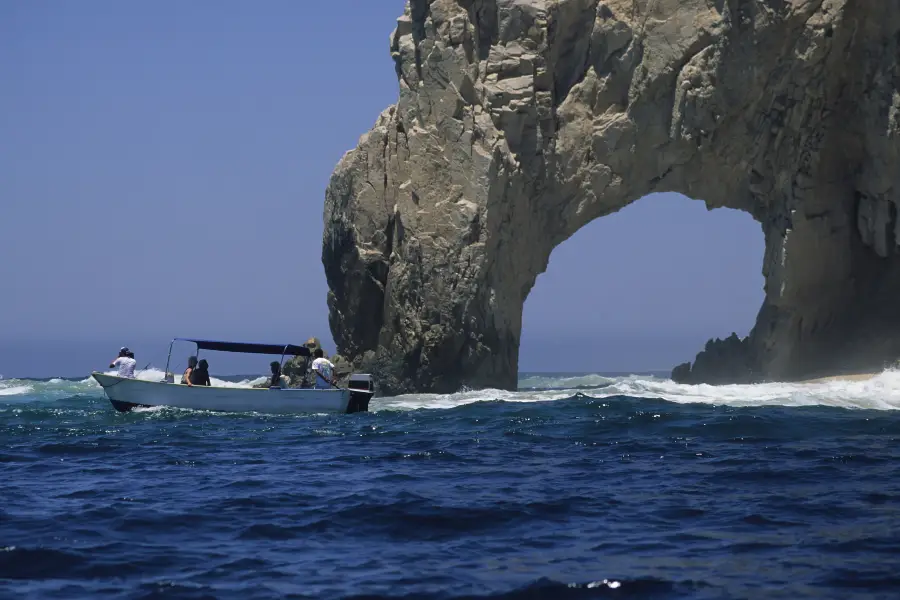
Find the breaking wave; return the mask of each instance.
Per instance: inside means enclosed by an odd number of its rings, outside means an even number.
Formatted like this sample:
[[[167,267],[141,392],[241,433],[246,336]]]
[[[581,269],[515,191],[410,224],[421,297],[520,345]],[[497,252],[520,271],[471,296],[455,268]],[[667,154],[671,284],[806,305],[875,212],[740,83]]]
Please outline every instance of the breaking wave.
[[[549,402],[568,399],[577,394],[600,399],[617,396],[658,399],[681,404],[691,403],[737,407],[776,406],[798,407],[821,406],[849,409],[900,410],[900,371],[888,370],[864,380],[840,379],[803,383],[769,383],[749,385],[683,385],[666,378],[649,375],[611,376],[600,374],[558,375],[523,374],[519,382],[520,390],[515,392],[494,389],[466,390],[452,394],[413,394],[381,398],[372,406],[372,410],[448,409],[479,402]],[[52,379],[48,380],[0,379],[0,396],[7,401],[20,397],[24,399],[56,399],[75,395],[102,396],[102,388],[90,377],[82,379]],[[265,381],[265,376],[253,377],[212,378],[213,386],[247,388]],[[138,380],[161,381],[164,375],[162,370],[151,368],[136,373]]]
[[[33,391],[33,387],[28,385],[13,385],[9,387],[5,387],[1,381],[0,383],[0,396],[9,396],[22,395],[27,394]]]
[[[520,391],[487,390],[467,391],[446,395],[413,394],[381,399],[377,404],[377,409],[407,410],[425,408],[449,408],[482,401],[529,402],[544,402],[570,398],[577,393],[599,399],[617,396],[660,399],[681,404],[693,403],[739,407],[770,406],[802,407],[807,406],[825,406],[849,409],[900,410],[900,371],[888,370],[865,380],[837,379],[805,383],[770,383],[747,385],[686,385],[676,383],[670,379],[643,375],[634,375],[612,378],[597,374],[555,377],[528,375],[520,379]]]

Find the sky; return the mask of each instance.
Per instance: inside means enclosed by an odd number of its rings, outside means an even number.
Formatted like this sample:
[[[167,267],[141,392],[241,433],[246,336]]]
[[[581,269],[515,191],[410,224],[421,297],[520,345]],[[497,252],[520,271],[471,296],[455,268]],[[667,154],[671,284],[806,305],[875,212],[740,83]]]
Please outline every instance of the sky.
[[[123,344],[156,365],[165,360],[168,341],[175,336],[282,342],[318,337],[334,352],[327,320],[326,285],[321,259],[323,193],[335,164],[374,123],[380,111],[397,100],[398,86],[387,44],[404,0],[330,0],[326,2],[208,0],[126,3],[113,0],[0,2],[0,376],[77,376],[103,366]],[[527,371],[605,371],[667,369],[694,356],[708,337],[748,333],[762,300],[763,235],[749,215],[726,210],[707,211],[703,203],[672,194],[659,194],[590,224],[554,251],[525,306],[520,368]],[[233,372],[248,366],[223,356],[217,366]]]

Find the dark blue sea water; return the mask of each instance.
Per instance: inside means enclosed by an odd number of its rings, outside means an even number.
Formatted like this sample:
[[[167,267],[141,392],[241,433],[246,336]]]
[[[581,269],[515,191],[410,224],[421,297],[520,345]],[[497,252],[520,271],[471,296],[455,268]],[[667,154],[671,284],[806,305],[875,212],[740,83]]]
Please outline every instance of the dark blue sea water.
[[[648,598],[900,598],[900,402],[900,376],[886,373],[872,382],[691,388],[648,377],[525,377],[522,392],[466,392],[450,396],[413,396],[373,400],[373,413],[344,416],[224,414],[163,409],[117,414],[90,381],[0,381],[0,598],[492,598],[515,599]]]

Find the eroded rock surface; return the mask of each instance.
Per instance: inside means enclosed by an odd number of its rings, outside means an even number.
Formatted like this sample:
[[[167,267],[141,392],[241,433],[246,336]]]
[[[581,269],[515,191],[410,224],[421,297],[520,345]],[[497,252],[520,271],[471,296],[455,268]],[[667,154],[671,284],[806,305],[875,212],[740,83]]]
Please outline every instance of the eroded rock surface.
[[[738,342],[742,379],[792,379],[840,370],[878,366],[900,354],[900,269],[898,261],[900,178],[900,3],[852,0],[410,0],[390,40],[400,88],[399,100],[339,163],[326,194],[323,258],[329,285],[330,324],[340,352],[358,366],[377,370],[384,391],[453,391],[462,386],[515,388],[523,302],[555,247],[592,219],[607,215],[652,192],[675,191],[718,207],[746,210],[761,224],[765,237],[766,298],[750,337]],[[694,380],[722,380],[706,373],[701,357],[693,369],[680,369]]]

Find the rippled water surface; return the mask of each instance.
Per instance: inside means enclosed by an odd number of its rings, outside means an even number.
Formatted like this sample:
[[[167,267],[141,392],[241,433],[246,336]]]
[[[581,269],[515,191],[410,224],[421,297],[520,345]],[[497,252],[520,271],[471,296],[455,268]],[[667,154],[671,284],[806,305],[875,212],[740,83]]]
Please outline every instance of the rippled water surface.
[[[886,373],[868,382],[714,387],[682,386],[651,377],[523,376],[521,392],[480,391],[444,396],[410,396],[372,400],[373,413],[349,416],[230,414],[154,409],[118,415],[91,381],[0,381],[0,598],[342,598],[358,596],[400,598],[898,598],[900,587],[900,374]]]

